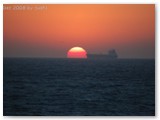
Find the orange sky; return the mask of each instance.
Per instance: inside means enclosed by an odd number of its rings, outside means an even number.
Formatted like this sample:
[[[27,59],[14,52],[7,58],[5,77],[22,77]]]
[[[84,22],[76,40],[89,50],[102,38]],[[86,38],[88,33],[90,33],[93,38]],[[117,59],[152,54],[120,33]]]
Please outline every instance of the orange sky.
[[[129,5],[97,4],[90,5],[90,4],[83,5],[83,4],[62,5],[54,4],[50,5],[44,4],[38,5],[29,5],[25,4],[20,6],[25,6],[25,10],[12,10],[15,5],[11,5],[7,4],[9,5],[4,5],[5,8],[8,7],[13,8],[9,10],[5,9],[3,14],[4,55],[6,57],[66,57],[67,51],[71,48],[75,46],[79,46],[84,48],[88,53],[107,53],[108,50],[112,48],[116,49],[118,53],[120,58],[154,58],[155,46],[155,6],[152,4],[144,4],[139,5],[133,4]],[[35,9],[38,7],[45,7],[45,9],[39,10]],[[26,10],[27,7],[32,7],[32,10]]]

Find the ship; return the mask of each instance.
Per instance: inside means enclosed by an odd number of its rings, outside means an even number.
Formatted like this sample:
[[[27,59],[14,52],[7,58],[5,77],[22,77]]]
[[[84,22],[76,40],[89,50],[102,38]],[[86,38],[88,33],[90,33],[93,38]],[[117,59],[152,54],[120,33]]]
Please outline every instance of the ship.
[[[117,54],[115,49],[111,49],[113,50],[109,50],[108,53],[109,54],[87,54],[87,58],[88,58],[91,59],[89,58],[94,59],[117,59],[118,58],[118,54]]]

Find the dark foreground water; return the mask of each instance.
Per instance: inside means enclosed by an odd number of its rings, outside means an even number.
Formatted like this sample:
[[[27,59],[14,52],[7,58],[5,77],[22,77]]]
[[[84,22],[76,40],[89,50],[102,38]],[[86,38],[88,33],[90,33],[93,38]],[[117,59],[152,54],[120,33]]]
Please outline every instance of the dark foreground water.
[[[107,115],[111,116],[118,115],[141,115],[146,116],[155,115],[155,60],[122,60],[124,59],[116,60],[98,60],[76,59],[18,59],[4,58],[4,115],[50,115],[48,116],[55,115],[57,116],[62,115],[90,115],[94,116]]]

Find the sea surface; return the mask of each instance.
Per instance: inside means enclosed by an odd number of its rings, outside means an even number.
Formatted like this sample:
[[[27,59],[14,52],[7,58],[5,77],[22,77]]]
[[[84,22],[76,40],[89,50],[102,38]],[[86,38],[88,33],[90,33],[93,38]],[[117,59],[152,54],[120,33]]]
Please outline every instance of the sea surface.
[[[28,58],[4,58],[4,69],[3,92],[4,96],[3,111],[5,116],[43,116],[111,116],[155,116],[155,59],[128,59],[106,60],[80,59],[70,59]]]

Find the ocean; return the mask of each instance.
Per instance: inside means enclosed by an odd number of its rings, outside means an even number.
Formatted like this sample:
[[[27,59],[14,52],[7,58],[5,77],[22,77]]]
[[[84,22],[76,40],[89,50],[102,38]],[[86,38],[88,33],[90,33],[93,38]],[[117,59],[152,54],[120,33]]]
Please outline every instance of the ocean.
[[[123,59],[111,60],[77,59],[65,59],[39,58],[4,58],[3,69],[3,112],[4,116],[154,116],[155,114],[155,59]]]

